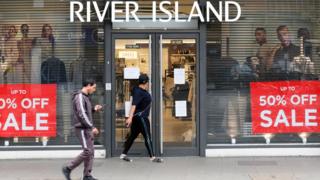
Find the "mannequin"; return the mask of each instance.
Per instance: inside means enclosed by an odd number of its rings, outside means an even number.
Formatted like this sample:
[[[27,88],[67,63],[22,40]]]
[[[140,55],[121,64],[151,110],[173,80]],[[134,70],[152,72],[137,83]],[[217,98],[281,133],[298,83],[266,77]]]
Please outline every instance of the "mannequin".
[[[40,84],[41,82],[41,64],[49,58],[53,57],[54,47],[55,41],[52,28],[49,24],[45,24],[42,26],[42,30],[41,37],[33,39],[33,43],[31,53],[31,82],[35,84]]]
[[[54,52],[55,43],[55,39],[53,34],[53,30],[50,24],[44,24],[42,28],[42,31],[41,38],[39,38],[38,42],[40,43],[41,47],[41,58],[42,62],[46,60],[46,59],[54,56],[53,52]]]
[[[41,49],[40,51],[41,53],[41,63],[42,63],[47,59],[51,57],[53,57],[54,47],[55,40],[53,34],[53,30],[50,24],[44,24],[42,27],[42,31],[41,36],[37,41],[36,43],[40,45]],[[41,140],[44,146],[45,145],[46,145],[49,140],[49,138],[47,137],[42,137]],[[39,75],[40,75],[39,79],[41,82],[41,65],[40,68]]]
[[[20,62],[23,62],[23,69],[24,73],[23,82],[26,83],[30,83],[31,71],[31,58],[32,42],[32,38],[30,38],[28,37],[29,31],[29,26],[26,24],[22,24],[20,29],[21,29],[22,38],[18,41],[19,59]]]
[[[13,24],[9,29],[6,35],[4,46],[4,56],[7,63],[7,67],[4,73],[5,79],[5,83],[13,83],[17,81],[19,80],[15,77],[16,73],[16,66],[18,62],[18,58],[19,54],[17,46],[17,42],[16,38],[17,32],[16,28]]]

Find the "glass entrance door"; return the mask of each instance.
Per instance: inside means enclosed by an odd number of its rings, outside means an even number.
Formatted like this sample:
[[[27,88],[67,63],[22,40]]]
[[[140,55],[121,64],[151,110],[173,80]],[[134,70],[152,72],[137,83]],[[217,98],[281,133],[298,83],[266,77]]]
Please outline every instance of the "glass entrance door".
[[[151,53],[152,46],[151,41],[152,35],[142,35],[132,36],[121,36],[118,38],[114,39],[114,69],[114,81],[115,91],[114,104],[115,108],[114,117],[114,141],[113,146],[114,151],[113,154],[117,154],[121,153],[122,148],[125,141],[129,135],[131,129],[126,127],[126,119],[129,115],[132,100],[131,91],[133,87],[138,86],[138,78],[141,73],[146,74],[150,77],[152,77],[151,71],[152,65],[152,51]],[[131,148],[130,153],[135,155],[139,155],[143,154],[144,146],[144,140],[141,134],[136,140],[133,147]],[[151,88],[153,87],[149,87],[149,92],[152,93]],[[150,116],[150,121],[154,120]],[[153,84],[151,79],[150,86]]]
[[[197,98],[196,94],[197,80],[197,41],[196,37],[188,36],[189,37],[178,35],[159,35],[160,43],[160,58],[160,75],[161,79],[160,84],[161,89],[160,98],[161,105],[160,106],[161,111],[160,118],[161,131],[160,134],[160,150],[162,154],[177,154],[181,150],[185,150],[186,154],[195,154],[197,145],[197,125],[196,116]]]
[[[165,34],[118,34],[113,36],[113,76],[113,87],[114,94],[113,103],[113,134],[112,152],[113,156],[117,156],[121,153],[124,143],[131,130],[125,126],[125,121],[128,116],[132,99],[131,95],[131,91],[133,87],[138,85],[138,76],[142,73],[147,74],[150,78],[150,86],[149,91],[153,98],[150,116],[153,145],[155,152],[159,155],[169,156],[173,155],[177,156],[182,155],[198,155],[198,150],[197,139],[198,135],[197,124],[197,51],[197,36]],[[129,153],[132,156],[143,156],[147,155],[143,137],[139,135]]]

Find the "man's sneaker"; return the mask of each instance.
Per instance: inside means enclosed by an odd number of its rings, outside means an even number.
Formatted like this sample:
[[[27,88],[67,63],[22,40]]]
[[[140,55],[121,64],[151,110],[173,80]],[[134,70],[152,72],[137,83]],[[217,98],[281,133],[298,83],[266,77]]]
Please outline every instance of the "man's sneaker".
[[[67,180],[71,180],[70,173],[71,175],[71,170],[66,166],[62,168],[62,171],[66,179]]]
[[[163,163],[165,161],[163,159],[159,158],[158,158],[151,159],[151,162],[158,163]]]
[[[128,157],[127,155],[123,154],[121,154],[120,156],[120,160],[121,159],[128,162],[132,162],[133,160]]]
[[[94,176],[85,176],[84,175],[83,180],[97,180],[99,179],[92,177]]]

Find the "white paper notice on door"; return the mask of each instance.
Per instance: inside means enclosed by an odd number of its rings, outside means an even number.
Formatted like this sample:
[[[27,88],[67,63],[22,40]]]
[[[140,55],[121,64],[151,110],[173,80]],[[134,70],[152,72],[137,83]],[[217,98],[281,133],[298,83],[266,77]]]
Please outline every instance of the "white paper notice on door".
[[[186,117],[187,115],[187,102],[185,101],[175,101],[175,116],[178,117]]]
[[[138,59],[138,52],[136,51],[120,51],[119,54],[119,58],[132,59]]]
[[[128,118],[130,114],[131,104],[132,104],[131,101],[126,101],[125,104],[125,117]]]
[[[136,67],[130,67],[128,68],[124,68],[124,79],[139,79],[140,71],[140,69]]]
[[[174,69],[174,83],[177,84],[185,84],[185,69],[181,68],[176,68],[178,69]]]

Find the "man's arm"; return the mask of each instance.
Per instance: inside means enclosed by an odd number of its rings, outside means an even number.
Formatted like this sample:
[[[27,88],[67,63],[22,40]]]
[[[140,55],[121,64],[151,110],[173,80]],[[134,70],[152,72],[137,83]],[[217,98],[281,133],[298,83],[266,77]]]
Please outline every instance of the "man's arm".
[[[85,103],[83,98],[84,98],[82,94],[80,93],[75,97],[74,102],[76,107],[75,112],[78,116],[77,117],[81,118],[79,119],[82,125],[83,125],[88,128],[93,128],[93,124],[90,120],[88,116],[84,105],[86,105],[83,103]]]

